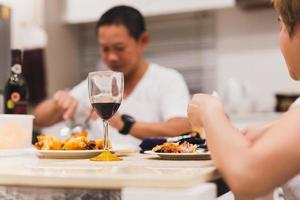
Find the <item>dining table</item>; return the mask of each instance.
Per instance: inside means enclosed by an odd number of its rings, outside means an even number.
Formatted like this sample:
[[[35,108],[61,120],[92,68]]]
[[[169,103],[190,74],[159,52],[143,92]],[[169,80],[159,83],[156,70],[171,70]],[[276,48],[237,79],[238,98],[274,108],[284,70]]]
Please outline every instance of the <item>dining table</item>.
[[[120,155],[123,161],[101,162],[96,162],[89,159],[72,159],[64,158],[62,159],[46,158],[42,156],[34,149],[28,150],[19,150],[14,153],[0,153],[0,199],[7,200],[38,200],[42,199],[69,200],[73,199],[84,200],[92,200],[105,199],[109,200],[160,199],[183,199],[187,200],[202,199],[216,199],[217,195],[216,184],[211,183],[221,177],[211,159],[190,160],[170,159],[163,159],[154,154],[144,154],[137,152]]]

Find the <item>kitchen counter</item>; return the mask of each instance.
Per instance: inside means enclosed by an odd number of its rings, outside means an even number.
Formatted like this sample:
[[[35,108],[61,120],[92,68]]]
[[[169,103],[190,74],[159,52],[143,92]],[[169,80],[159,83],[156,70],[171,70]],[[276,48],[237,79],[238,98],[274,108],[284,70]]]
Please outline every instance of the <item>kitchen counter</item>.
[[[14,156],[4,156],[0,157],[0,185],[10,188],[18,187],[37,188],[41,187],[58,189],[62,188],[86,190],[98,190],[119,191],[125,188],[157,188],[153,190],[165,189],[178,190],[182,190],[189,189],[202,184],[205,182],[214,180],[219,178],[217,171],[211,160],[200,160],[196,161],[178,160],[162,160],[154,155],[137,154],[133,154],[129,156],[124,156],[123,161],[111,162],[95,162],[88,159],[45,159],[39,158],[34,154]]]

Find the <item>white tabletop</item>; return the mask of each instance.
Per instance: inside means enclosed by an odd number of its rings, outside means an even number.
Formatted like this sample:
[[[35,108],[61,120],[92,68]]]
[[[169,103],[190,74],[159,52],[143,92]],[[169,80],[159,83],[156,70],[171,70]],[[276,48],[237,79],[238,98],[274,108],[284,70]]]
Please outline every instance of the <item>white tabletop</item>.
[[[34,154],[26,154],[28,155],[10,156],[0,156],[0,185],[5,186],[53,187],[76,188],[114,189],[118,189],[126,187],[140,187],[163,188],[187,188],[198,184],[216,179],[219,176],[216,169],[211,160],[202,161],[170,160],[162,160],[152,155],[136,154],[129,156],[123,157],[123,161],[107,162],[95,162],[88,159],[43,159],[39,158]]]

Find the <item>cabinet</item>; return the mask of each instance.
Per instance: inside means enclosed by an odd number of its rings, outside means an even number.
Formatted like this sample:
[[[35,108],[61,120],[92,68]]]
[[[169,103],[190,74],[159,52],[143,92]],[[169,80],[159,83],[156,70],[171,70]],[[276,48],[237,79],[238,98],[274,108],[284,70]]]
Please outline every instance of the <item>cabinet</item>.
[[[93,22],[97,21],[100,16],[108,9],[116,5],[130,5],[138,9],[147,17],[153,16],[170,14],[191,12],[231,7],[235,5],[235,0],[171,0],[84,0],[64,0],[64,4],[63,21],[70,24],[85,23]]]

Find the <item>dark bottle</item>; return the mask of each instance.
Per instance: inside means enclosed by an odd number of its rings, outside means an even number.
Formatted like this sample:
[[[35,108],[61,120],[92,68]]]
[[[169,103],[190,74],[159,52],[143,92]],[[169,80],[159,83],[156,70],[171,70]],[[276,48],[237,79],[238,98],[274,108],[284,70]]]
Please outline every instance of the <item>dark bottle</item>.
[[[11,66],[11,74],[5,86],[4,91],[4,113],[7,114],[27,114],[28,98],[28,90],[25,79],[22,75],[22,54],[21,50],[17,49],[12,49],[11,52],[12,65]]]

